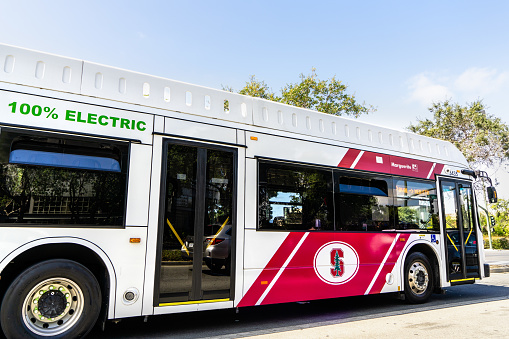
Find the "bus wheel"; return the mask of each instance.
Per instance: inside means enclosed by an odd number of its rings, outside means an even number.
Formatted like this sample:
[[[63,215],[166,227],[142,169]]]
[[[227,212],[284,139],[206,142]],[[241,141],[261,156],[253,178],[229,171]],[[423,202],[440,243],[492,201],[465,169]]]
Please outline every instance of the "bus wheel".
[[[42,262],[29,267],[14,280],[6,291],[0,310],[0,320],[2,328],[7,338],[72,338],[83,337],[92,329],[98,317],[101,307],[101,291],[95,276],[84,266],[74,261],[62,259],[55,259]]]
[[[430,297],[433,291],[433,276],[430,263],[427,257],[423,254],[419,252],[413,252],[407,258],[405,264],[404,277],[405,299],[411,303],[423,303]]]

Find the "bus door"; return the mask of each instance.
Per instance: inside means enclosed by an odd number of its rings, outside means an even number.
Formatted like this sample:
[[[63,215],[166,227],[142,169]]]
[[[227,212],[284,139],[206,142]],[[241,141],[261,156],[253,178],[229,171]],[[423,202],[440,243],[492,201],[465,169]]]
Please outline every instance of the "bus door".
[[[445,245],[447,261],[447,270],[448,280],[451,284],[472,283],[474,279],[480,277],[479,252],[479,241],[476,230],[477,224],[477,219],[475,215],[472,182],[442,178],[439,180],[442,197],[442,232],[444,236],[442,240]]]
[[[155,306],[162,306],[231,300],[233,281],[231,272],[235,231],[235,214],[236,150],[230,148],[210,147],[192,143],[178,143],[167,140],[164,145],[161,214],[158,255],[160,255],[160,263],[156,269]]]

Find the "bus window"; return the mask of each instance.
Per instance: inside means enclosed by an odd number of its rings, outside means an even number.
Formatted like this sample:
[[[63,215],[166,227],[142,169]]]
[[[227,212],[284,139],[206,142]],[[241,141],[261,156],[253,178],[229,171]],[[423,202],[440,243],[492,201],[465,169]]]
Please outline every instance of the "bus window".
[[[417,181],[414,180],[394,179],[395,205],[396,228],[402,230],[411,229],[435,231],[439,231],[438,209],[436,187],[435,183]]]
[[[341,231],[380,231],[394,228],[394,223],[393,218],[390,212],[394,201],[390,195],[391,179],[366,175],[355,175],[347,173],[335,172],[335,195],[336,217],[336,230]]]
[[[259,162],[259,229],[290,230],[333,230],[332,178],[332,172],[300,166]]]
[[[102,142],[85,138],[68,138],[55,134],[26,134],[2,130],[0,137],[0,208],[0,224],[9,225],[81,226],[123,226],[125,210],[127,162],[128,145],[124,143]]]

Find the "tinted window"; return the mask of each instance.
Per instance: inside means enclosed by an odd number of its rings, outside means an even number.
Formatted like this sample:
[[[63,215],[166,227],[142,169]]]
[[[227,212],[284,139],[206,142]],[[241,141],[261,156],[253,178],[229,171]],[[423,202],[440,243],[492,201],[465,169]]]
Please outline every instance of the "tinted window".
[[[343,231],[379,231],[394,228],[394,219],[391,212],[392,210],[393,200],[389,193],[392,179],[367,175],[361,176],[337,171],[334,178],[335,182],[336,224],[336,230]]]
[[[259,162],[259,229],[295,230],[333,230],[332,175],[331,171],[322,170],[293,165],[274,164]]]
[[[0,223],[9,224],[43,224],[48,225],[119,226],[123,225],[125,201],[128,144],[111,142],[100,142],[92,139],[64,138],[58,135],[37,134],[29,135],[2,130],[0,137]]]
[[[394,189],[396,197],[395,202],[395,209],[396,229],[408,229],[431,230],[439,231],[438,209],[436,187],[435,183],[403,179],[394,179]]]

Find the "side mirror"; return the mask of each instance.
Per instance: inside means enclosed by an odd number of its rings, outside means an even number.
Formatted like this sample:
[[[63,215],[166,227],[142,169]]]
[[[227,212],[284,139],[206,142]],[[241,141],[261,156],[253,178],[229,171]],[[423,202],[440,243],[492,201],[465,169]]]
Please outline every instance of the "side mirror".
[[[497,192],[495,188],[496,187],[491,186],[489,187],[487,187],[487,189],[488,199],[490,203],[496,203],[498,200]]]

